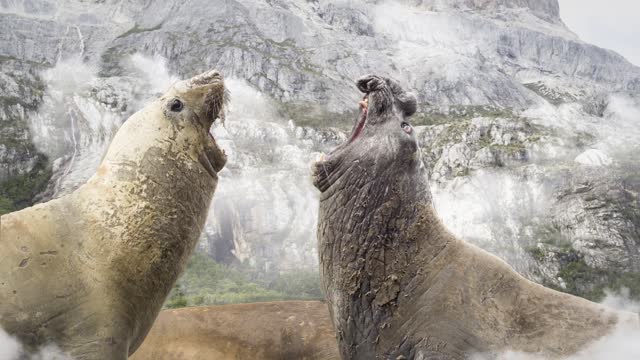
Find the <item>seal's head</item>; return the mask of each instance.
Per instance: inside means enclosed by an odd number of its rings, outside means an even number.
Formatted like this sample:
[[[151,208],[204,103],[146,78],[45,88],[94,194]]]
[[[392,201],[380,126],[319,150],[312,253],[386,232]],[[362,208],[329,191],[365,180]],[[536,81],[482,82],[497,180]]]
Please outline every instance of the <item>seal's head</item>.
[[[180,169],[190,172],[206,174],[216,182],[218,171],[222,169],[226,161],[225,153],[217,146],[214,138],[210,134],[210,128],[216,119],[223,119],[223,109],[228,97],[222,76],[214,70],[174,84],[168,92],[129,118],[123,125],[114,138],[98,172],[98,176],[111,173],[121,173],[126,180],[131,180],[131,174],[126,168],[145,169],[145,163],[154,163],[146,168],[152,170],[142,175],[153,178],[155,172],[155,176],[166,176],[171,170]],[[163,167],[167,169],[158,171],[152,171]]]
[[[360,113],[348,140],[319,161],[314,164],[314,184],[323,194],[323,198],[333,195],[332,189],[354,191],[361,188],[366,184],[380,183],[382,185],[393,177],[410,172],[415,173],[421,165],[415,132],[407,119],[416,112],[416,99],[414,95],[406,92],[393,80],[369,74],[359,79],[355,85],[365,94],[360,104]]]

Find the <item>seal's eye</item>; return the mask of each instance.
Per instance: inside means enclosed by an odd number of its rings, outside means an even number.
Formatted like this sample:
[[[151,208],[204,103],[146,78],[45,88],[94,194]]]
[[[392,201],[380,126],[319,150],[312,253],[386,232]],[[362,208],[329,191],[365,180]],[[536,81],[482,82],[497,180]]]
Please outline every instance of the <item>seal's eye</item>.
[[[181,112],[184,106],[182,102],[178,99],[174,99],[171,104],[170,109],[170,110],[174,112]]]
[[[401,125],[402,130],[408,134],[411,134],[412,130],[412,129],[411,125],[406,122],[402,122]]]

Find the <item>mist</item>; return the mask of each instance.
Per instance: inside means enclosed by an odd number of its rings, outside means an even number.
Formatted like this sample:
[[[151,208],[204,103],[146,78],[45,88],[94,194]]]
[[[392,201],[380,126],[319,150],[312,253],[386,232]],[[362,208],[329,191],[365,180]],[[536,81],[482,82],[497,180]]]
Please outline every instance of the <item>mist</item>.
[[[153,96],[166,92],[172,85],[180,80],[179,78],[170,74],[167,68],[167,60],[159,55],[151,56],[146,56],[139,53],[135,53],[129,57],[127,64],[130,70],[138,79],[143,81],[146,92]]]
[[[97,67],[91,63],[82,61],[79,57],[73,57],[59,61],[54,67],[44,71],[40,76],[46,85],[42,103],[35,114],[29,116],[29,125],[33,143],[39,151],[47,156],[52,164],[53,178],[43,198],[58,197],[73,191],[88,180],[95,172],[111,140],[121,125],[128,117],[167,90],[178,78],[169,74],[166,65],[166,59],[158,56],[150,57],[136,53],[122,60],[125,75],[119,77],[103,78],[99,77]]]
[[[213,133],[220,145],[227,152],[228,162],[222,173],[201,243],[201,248],[216,260],[230,264],[236,259],[266,272],[293,271],[300,268],[317,271],[318,263],[314,241],[309,241],[314,237],[317,218],[317,208],[318,196],[310,181],[309,170],[312,162],[318,154],[317,143],[311,134],[280,118],[270,99],[240,79],[226,79],[231,98],[224,126],[218,125],[214,128]]]
[[[317,258],[314,239],[317,214],[317,192],[309,182],[309,167],[320,152],[328,151],[346,135],[339,132],[332,133],[333,139],[325,143],[326,135],[311,129],[298,127],[280,117],[272,100],[244,80],[229,78],[226,83],[231,95],[226,124],[216,124],[212,132],[230,159],[220,175],[220,182],[199,247],[218,261],[232,262],[236,259],[261,269],[293,271],[297,268],[317,269]],[[446,225],[459,236],[500,256],[525,275],[531,275],[532,262],[526,248],[537,245],[535,229],[549,221],[548,213],[553,190],[545,179],[542,164],[549,161],[572,161],[585,166],[608,166],[618,160],[616,156],[627,153],[636,146],[632,140],[638,133],[639,108],[633,99],[613,95],[607,102],[603,118],[593,117],[586,122],[578,104],[567,104],[558,108],[547,105],[534,107],[522,113],[542,125],[559,127],[567,131],[593,131],[598,139],[587,149],[571,143],[542,142],[529,151],[531,162],[527,167],[511,169],[489,168],[471,172],[469,176],[431,183],[435,205]],[[31,122],[35,142],[39,149],[48,155],[54,164],[54,197],[73,191],[93,174],[110,140],[125,118],[167,89],[179,79],[168,71],[166,58],[134,54],[124,60],[126,76],[111,81],[98,80],[95,68],[76,59],[64,61],[42,75],[47,84],[44,103]],[[403,27],[382,22],[377,25],[381,31],[396,31],[399,39],[410,33],[429,33],[420,27],[418,12],[398,3],[385,2],[375,12],[396,12],[407,20]],[[411,41],[433,41],[413,37]]]
[[[230,263],[236,261],[245,262],[263,271],[295,271],[300,265],[309,270],[318,270],[314,238],[317,216],[317,195],[308,176],[311,163],[318,153],[332,144],[319,144],[320,133],[314,130],[298,128],[293,122],[281,118],[271,99],[243,80],[226,77],[225,83],[231,95],[231,100],[226,110],[226,123],[216,122],[212,129],[213,134],[228,156],[227,164],[220,174],[219,185],[199,247],[219,261]],[[48,156],[53,165],[54,176],[43,198],[59,197],[74,191],[93,175],[111,139],[126,118],[166,91],[179,79],[168,70],[167,60],[159,56],[147,56],[137,53],[123,59],[124,76],[100,79],[96,68],[75,58],[64,60],[41,75],[46,84],[44,100],[37,113],[32,115],[30,125],[35,146]],[[345,136],[336,132],[337,140]]]
[[[13,337],[9,335],[0,327],[0,359],[7,360],[73,360],[71,357],[63,353],[54,345],[48,345],[40,348],[36,353],[29,355],[25,352],[21,344]]]
[[[96,68],[75,58],[61,61],[54,67],[44,72],[42,76],[46,86],[43,102],[36,114],[30,116],[29,125],[33,143],[39,151],[49,157],[55,177],[48,190],[52,197],[57,197],[76,188],[85,182],[94,172],[108,143],[122,122],[122,109],[117,106],[113,107],[106,103],[109,99],[98,101],[91,95],[100,96],[101,92],[96,87],[98,80]]]
[[[637,326],[638,316],[637,312],[640,308],[640,303],[630,300],[624,290],[621,294],[609,294],[602,303],[606,305],[621,311],[628,312],[629,321],[619,323],[611,333],[590,344],[576,354],[565,358],[567,360],[634,360],[640,358],[640,342],[637,341],[640,337],[640,331]],[[546,360],[548,357],[515,352],[506,352],[495,355],[485,355],[479,354],[472,357],[472,360]]]
[[[535,243],[535,229],[550,220],[547,216],[551,202],[552,191],[543,180],[541,170],[531,166],[519,172],[492,170],[479,170],[466,177],[442,184],[432,183],[432,189],[435,208],[443,221],[452,232],[466,241],[473,243],[505,260],[519,272],[530,276],[532,264],[530,256],[527,251],[527,244],[532,247]]]

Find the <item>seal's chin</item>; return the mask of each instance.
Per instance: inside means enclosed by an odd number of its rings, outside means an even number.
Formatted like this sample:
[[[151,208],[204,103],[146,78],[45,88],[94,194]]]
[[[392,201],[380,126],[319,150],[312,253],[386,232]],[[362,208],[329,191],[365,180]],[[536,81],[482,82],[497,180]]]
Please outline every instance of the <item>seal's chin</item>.
[[[365,95],[359,103],[360,112],[349,139],[334,149],[327,155],[323,153],[316,160],[312,166],[312,175],[314,184],[321,192],[325,192],[334,181],[341,176],[346,168],[340,166],[342,160],[341,154],[347,149],[360,137],[368,122],[368,115],[369,111],[368,102],[368,95]]]
[[[217,179],[217,174],[224,166],[227,160],[225,152],[219,148],[213,136],[212,136],[210,132],[208,134],[208,140],[205,144],[203,152],[201,152],[198,158],[198,161],[212,178]]]

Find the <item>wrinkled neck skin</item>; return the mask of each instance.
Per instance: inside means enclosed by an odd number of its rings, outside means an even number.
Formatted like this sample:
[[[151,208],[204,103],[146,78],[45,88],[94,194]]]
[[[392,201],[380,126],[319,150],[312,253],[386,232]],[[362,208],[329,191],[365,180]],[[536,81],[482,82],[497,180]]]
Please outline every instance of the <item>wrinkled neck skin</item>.
[[[418,159],[415,165],[404,173],[398,174],[391,168],[376,169],[375,161],[367,164],[352,161],[345,165],[347,174],[359,173],[359,176],[338,181],[321,195],[320,210],[320,221],[318,226],[319,248],[323,285],[338,334],[341,352],[345,359],[376,359],[376,339],[391,317],[400,291],[410,279],[414,278],[417,267],[410,266],[414,261],[423,257],[415,255],[421,252],[437,254],[444,245],[438,241],[428,244],[406,236],[406,230],[427,216],[426,232],[439,225],[433,209],[424,171],[418,164]]]
[[[419,268],[439,253],[450,241],[433,209],[427,178],[414,135],[402,132],[401,125],[406,118],[391,87],[385,87],[367,94],[369,105],[367,114],[363,114],[354,127],[354,135],[358,130],[358,123],[366,117],[366,124],[357,137],[351,139],[331,153],[326,161],[316,164],[314,171],[316,186],[321,190],[318,235],[322,282],[336,330],[342,355],[344,359],[375,359],[389,351],[380,348],[379,336],[390,323],[398,299],[416,276]]]
[[[320,204],[320,222],[318,226],[319,248],[323,285],[337,332],[341,352],[344,359],[377,359],[377,355],[387,351],[378,348],[377,340],[380,333],[390,322],[399,296],[417,274],[417,270],[430,258],[434,257],[447,245],[448,239],[442,237],[442,227],[431,204],[431,198],[422,169],[417,167],[400,175],[387,170],[371,178],[368,173],[349,182],[342,191],[329,189],[322,197]],[[425,236],[431,240],[424,242],[423,236],[432,231],[434,236]],[[415,233],[421,236],[411,237],[407,233]],[[360,166],[356,163],[350,166]],[[416,231],[406,231],[412,228]]]

